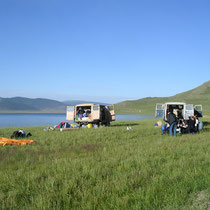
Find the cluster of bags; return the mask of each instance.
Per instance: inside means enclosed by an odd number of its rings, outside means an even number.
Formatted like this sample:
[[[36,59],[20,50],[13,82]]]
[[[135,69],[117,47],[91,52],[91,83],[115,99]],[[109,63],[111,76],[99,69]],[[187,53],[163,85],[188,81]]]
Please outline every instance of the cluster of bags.
[[[22,138],[31,136],[33,135],[29,132],[30,133],[26,134],[25,130],[21,130],[23,129],[16,131],[15,130],[11,136],[11,139],[16,138]]]

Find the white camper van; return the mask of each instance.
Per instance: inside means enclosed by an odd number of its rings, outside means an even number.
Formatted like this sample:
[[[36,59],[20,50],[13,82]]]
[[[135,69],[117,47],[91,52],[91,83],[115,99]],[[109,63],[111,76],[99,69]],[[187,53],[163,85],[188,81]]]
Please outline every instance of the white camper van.
[[[167,113],[171,110],[174,112],[178,113],[179,117],[184,119],[185,120],[189,120],[189,117],[193,116],[202,117],[202,105],[197,105],[187,104],[183,102],[168,102],[164,104],[156,104],[156,109],[155,116],[156,118],[160,118],[167,121],[166,116],[167,118]]]
[[[90,123],[99,125],[100,124],[109,126],[111,121],[115,121],[115,116],[114,105],[106,105],[108,106],[97,104],[78,104],[80,105],[72,106],[67,106],[66,119],[69,120],[73,121],[79,124],[80,125],[86,125]]]

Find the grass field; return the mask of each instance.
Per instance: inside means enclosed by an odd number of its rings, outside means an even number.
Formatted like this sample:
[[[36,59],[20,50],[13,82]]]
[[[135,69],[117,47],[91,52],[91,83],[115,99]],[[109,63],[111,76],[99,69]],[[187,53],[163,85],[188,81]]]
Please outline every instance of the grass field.
[[[205,129],[200,134],[172,137],[160,135],[160,129],[154,127],[155,120],[144,120],[146,121],[122,122],[113,123],[111,127],[94,129],[82,129],[62,132],[58,131],[45,132],[42,128],[25,128],[26,132],[31,132],[36,143],[28,146],[10,146],[0,147],[0,209],[7,209],[210,209],[210,125],[206,125]],[[0,137],[10,137],[15,128],[11,129],[0,129]],[[125,130],[128,124],[133,128],[129,131]]]

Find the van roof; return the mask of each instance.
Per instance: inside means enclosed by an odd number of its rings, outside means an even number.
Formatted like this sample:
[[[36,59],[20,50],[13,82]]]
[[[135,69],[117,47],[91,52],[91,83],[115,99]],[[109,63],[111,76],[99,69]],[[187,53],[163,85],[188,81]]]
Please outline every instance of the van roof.
[[[101,105],[99,104],[78,104],[74,106],[88,106],[97,105]]]
[[[168,102],[164,104],[168,105],[186,105],[186,103],[184,102]]]

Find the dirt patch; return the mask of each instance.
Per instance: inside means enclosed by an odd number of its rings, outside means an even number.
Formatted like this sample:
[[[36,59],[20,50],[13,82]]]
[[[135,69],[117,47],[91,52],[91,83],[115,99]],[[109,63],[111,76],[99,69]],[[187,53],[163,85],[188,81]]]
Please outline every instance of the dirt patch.
[[[210,210],[210,196],[208,192],[206,191],[203,191],[199,192],[196,196],[196,201],[194,206],[192,207],[198,209],[203,209]]]

